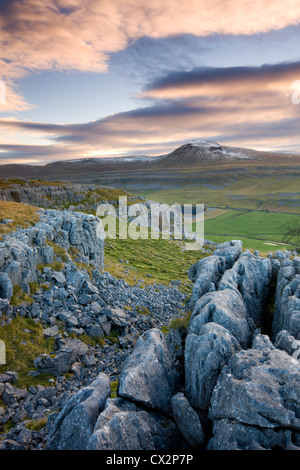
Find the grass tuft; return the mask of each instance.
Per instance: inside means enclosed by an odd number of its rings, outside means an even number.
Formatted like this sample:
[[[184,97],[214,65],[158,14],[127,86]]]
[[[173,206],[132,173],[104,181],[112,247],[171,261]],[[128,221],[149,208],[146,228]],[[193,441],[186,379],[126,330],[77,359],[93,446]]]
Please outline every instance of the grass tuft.
[[[10,302],[12,306],[20,307],[23,304],[31,304],[33,303],[33,299],[26,293],[25,293],[20,285],[14,285],[13,288],[13,295]]]
[[[1,241],[2,236],[20,228],[27,228],[35,224],[39,221],[38,208],[30,205],[24,204],[8,201],[0,201],[0,239]],[[10,219],[13,221],[6,224],[2,223],[5,219]]]
[[[19,380],[14,385],[20,388],[38,384],[49,385],[49,379],[54,378],[49,374],[43,374],[37,377],[28,376],[28,372],[35,369],[33,361],[39,354],[44,353],[50,354],[55,347],[54,338],[45,338],[43,334],[43,326],[31,319],[17,316],[8,324],[3,325],[0,329],[0,339],[3,340],[6,346],[6,364],[0,367],[0,374],[8,370],[13,370],[17,372],[19,376]]]

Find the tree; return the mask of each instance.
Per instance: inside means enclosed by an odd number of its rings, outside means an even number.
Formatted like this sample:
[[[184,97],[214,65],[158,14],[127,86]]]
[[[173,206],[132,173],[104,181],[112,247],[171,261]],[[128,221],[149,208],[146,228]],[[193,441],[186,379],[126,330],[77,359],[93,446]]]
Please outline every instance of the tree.
[[[293,218],[288,221],[284,228],[285,230],[283,237],[283,241],[287,243],[289,243],[299,248],[300,248],[300,217],[299,219],[295,219]]]

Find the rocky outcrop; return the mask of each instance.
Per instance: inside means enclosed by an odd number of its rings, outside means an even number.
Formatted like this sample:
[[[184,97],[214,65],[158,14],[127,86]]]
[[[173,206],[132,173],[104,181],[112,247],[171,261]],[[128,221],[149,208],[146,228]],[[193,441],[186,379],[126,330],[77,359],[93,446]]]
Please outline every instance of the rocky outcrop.
[[[232,356],[222,371],[214,389],[211,401],[210,416],[214,423],[214,436],[209,444],[211,449],[249,449],[249,445],[254,449],[264,448],[269,449],[279,447],[284,443],[285,448],[293,447],[292,442],[299,438],[300,424],[300,370],[299,363],[284,352],[275,348],[267,336],[257,335],[252,348],[248,350],[243,350]],[[229,422],[231,429],[230,439],[224,439],[224,432],[228,432]],[[245,439],[249,425],[251,430],[251,441]],[[283,428],[285,432],[277,432]]]
[[[265,305],[272,274],[271,261],[267,258],[262,258],[247,251],[246,250],[238,259],[231,269],[227,270],[222,277],[218,286],[218,290],[221,291],[225,289],[233,289],[236,293],[240,293],[244,302],[247,311],[250,318],[254,320],[258,326],[261,326],[263,310]]]
[[[216,291],[203,295],[196,303],[195,308],[191,317],[188,329],[189,333],[200,334],[201,327],[207,323],[213,322],[223,326],[234,336],[243,349],[248,346],[251,336],[251,327],[249,325],[249,316],[248,318],[246,307],[240,294],[234,290],[230,289],[226,289],[221,291]]]
[[[203,259],[192,265],[187,276],[194,282],[192,293],[188,304],[190,309],[193,309],[198,299],[208,292],[217,290],[218,283],[226,269],[230,269],[238,258],[242,251],[242,243],[239,241],[234,241],[221,244],[217,247],[212,256]]]
[[[178,428],[171,418],[172,414],[171,400],[176,390],[176,374],[173,369],[171,357],[166,345],[166,341],[159,329],[151,329],[140,337],[132,353],[125,362],[119,381],[118,398],[110,400],[110,382],[106,374],[101,374],[88,386],[77,392],[66,404],[60,413],[55,417],[50,431],[47,449],[90,450],[179,450],[182,446],[182,440]],[[194,438],[199,440],[200,423],[198,423],[198,435]]]
[[[0,298],[2,299],[6,299],[10,300],[13,294],[13,288],[12,283],[8,274],[6,273],[0,273]]]
[[[16,425],[7,435],[0,447],[7,449],[42,448],[47,439],[47,449],[136,450],[189,451],[196,449],[300,449],[300,373],[297,305],[298,259],[281,252],[263,259],[258,253],[241,252],[241,242],[233,241],[216,247],[209,261],[195,263],[189,272],[194,284],[190,325],[171,330],[167,337],[160,331],[160,326],[179,313],[185,298],[174,283],[169,286],[132,286],[96,269],[91,276],[69,260],[61,272],[46,269],[39,279],[49,284],[49,290],[35,295],[31,306],[12,308],[9,304],[10,276],[2,278],[2,301],[6,309],[5,317],[8,321],[15,315],[29,316],[44,324],[44,336],[55,338],[55,352],[36,357],[34,375],[47,370],[57,377],[57,385],[47,388],[17,389],[14,385],[15,375],[8,373],[0,377],[0,394],[7,405],[0,410],[0,421],[2,425],[12,420]],[[264,317],[270,282],[277,282],[273,344],[267,334],[259,329],[261,323],[265,329]],[[28,432],[23,423],[26,418],[39,419],[49,413],[47,428],[39,433]],[[104,340],[112,332],[118,334],[118,344],[108,340],[107,344],[91,347],[81,341],[80,336],[85,333]],[[64,240],[69,240],[70,229],[67,237],[62,233],[55,241],[65,248]],[[118,384],[115,397],[111,398],[111,383]],[[149,315],[139,315],[140,307],[147,307]],[[72,381],[64,378],[66,371],[73,372]],[[65,329],[64,335],[58,327],[63,324]],[[67,338],[70,333],[78,338]]]
[[[3,297],[10,295],[9,287],[5,287],[3,277],[6,273],[13,285],[18,284],[22,286],[25,291],[29,290],[28,283],[36,281],[38,273],[37,266],[50,264],[58,258],[55,255],[54,249],[49,242],[53,242],[61,247],[68,252],[71,247],[76,250],[78,260],[88,265],[90,264],[99,269],[103,267],[104,263],[104,244],[97,234],[97,228],[99,223],[99,219],[91,215],[85,214],[78,212],[74,213],[67,211],[45,210],[41,209],[40,220],[35,226],[28,228],[19,230],[3,237],[0,243],[0,268],[2,279],[0,282],[0,287]],[[58,281],[61,279],[63,284],[64,279],[60,274]]]
[[[205,436],[200,419],[195,411],[191,406],[184,394],[180,392],[173,396],[171,401],[174,420],[186,442],[191,446],[196,448],[202,445],[205,440]]]
[[[204,263],[194,265],[191,276],[196,283],[192,293],[193,301],[193,309],[188,329],[185,350],[185,383],[187,396],[193,406],[199,409],[209,409],[211,395],[222,369],[232,355],[242,348],[247,348],[250,344],[256,328],[254,320],[259,324],[262,320],[262,315],[272,275],[272,269],[270,259],[262,258],[247,251],[241,254],[242,246],[241,242],[234,241],[216,249],[212,257],[214,265],[221,267],[220,271],[214,270],[211,292],[206,292],[206,288],[198,290],[199,285],[203,286],[203,277],[206,270]]]
[[[275,341],[276,336],[281,330],[285,330],[296,339],[300,339],[300,257],[295,257],[292,261],[288,259],[284,260],[278,274],[278,280],[276,288],[275,301],[275,310],[272,329],[272,337]]]
[[[300,360],[300,340],[297,340],[285,330],[281,330],[276,337],[274,344],[276,348],[287,352],[288,354],[297,359]]]
[[[270,282],[276,280],[286,288],[297,279],[296,262],[290,262],[286,256],[261,258],[258,253],[240,253],[240,243],[234,242],[216,249],[210,261],[196,263],[190,270],[190,278],[194,280],[196,287],[193,291],[193,308],[187,331],[171,330],[166,340],[160,331],[154,328],[147,331],[138,339],[131,354],[127,358],[121,371],[117,393],[118,398],[108,399],[104,408],[98,417],[87,445],[88,449],[152,450],[171,449],[190,449],[298,449],[300,442],[299,388],[300,376],[300,363],[298,357],[298,340],[286,330],[281,330],[277,335],[275,344],[256,327],[264,321],[264,310]],[[292,266],[294,270],[281,282],[283,270]],[[119,326],[126,328],[126,319],[121,316]],[[111,322],[116,312],[112,311],[107,317]],[[212,273],[207,269],[213,267]],[[204,273],[208,274],[206,281]]]
[[[56,418],[51,429],[47,446],[48,449],[65,450],[86,450],[88,441],[93,432],[94,427],[99,413],[103,410],[107,399],[110,395],[110,380],[105,374],[100,373],[98,377],[88,386],[81,390],[68,401],[66,405]]]
[[[104,410],[99,416],[95,425],[93,434],[91,436],[88,443],[88,450],[160,450],[177,451],[181,449],[182,445],[178,429],[172,420],[162,415],[147,411],[136,404],[127,400],[120,398],[108,399]]]
[[[299,258],[289,259],[292,253],[279,251],[275,254],[262,259],[257,252],[253,254],[247,252],[240,254],[230,268],[230,262],[225,267],[223,263],[218,274],[216,269],[210,279],[210,288],[198,289],[203,283],[201,277],[203,273],[200,262],[194,266],[190,274],[197,286],[194,292],[193,309],[185,342],[185,393],[191,405],[197,410],[207,411],[213,424],[212,437],[207,445],[207,449],[272,449],[276,448],[291,449],[299,448],[299,358],[300,344],[298,340],[300,321],[298,301],[299,293]],[[271,343],[269,336],[260,334],[259,326],[264,324],[266,304],[270,282],[277,283],[276,294],[276,310],[273,321],[273,336],[275,343]],[[216,266],[216,258],[212,265]]]
[[[231,333],[224,327],[213,322],[209,322],[201,327],[199,334],[190,333],[187,337],[185,347],[185,381],[186,395],[192,406],[196,408],[205,410],[209,407],[211,396],[219,375],[223,367],[234,353],[240,350],[240,345]]]
[[[125,362],[119,381],[118,396],[129,399],[141,404],[148,408],[156,410],[166,414],[171,414],[171,399],[175,392],[178,378],[164,336],[160,330],[156,329],[152,329],[143,334],[138,340],[132,353]]]

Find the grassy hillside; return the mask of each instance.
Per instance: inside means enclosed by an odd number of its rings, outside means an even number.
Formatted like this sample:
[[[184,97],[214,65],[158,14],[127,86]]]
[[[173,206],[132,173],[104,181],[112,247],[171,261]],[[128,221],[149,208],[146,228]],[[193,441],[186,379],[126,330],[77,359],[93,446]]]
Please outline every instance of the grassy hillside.
[[[121,240],[117,239],[113,240],[107,239],[105,249],[105,269],[117,277],[125,279],[129,284],[133,285],[137,283],[137,280],[141,280],[146,284],[160,283],[168,285],[171,280],[181,280],[181,290],[189,292],[193,284],[187,279],[187,272],[191,265],[209,254],[198,251],[189,251],[183,250],[183,241],[165,240],[161,239],[155,240],[150,238],[145,240],[140,239],[136,240]]]
[[[237,175],[231,173],[231,178],[225,174],[216,174],[213,180],[209,180],[206,182],[201,181],[197,184],[192,184],[177,185],[177,187],[163,187],[157,190],[146,189],[138,191],[141,195],[159,202],[174,203],[201,203],[208,207],[234,208],[258,210],[264,210],[296,213],[300,214],[300,195],[299,176],[294,175],[281,175],[277,172],[271,175],[262,173],[259,177],[239,174]]]
[[[7,201],[0,201],[0,240],[3,235],[8,233],[19,228],[26,228],[38,222],[39,216],[37,212],[38,208],[30,205]]]

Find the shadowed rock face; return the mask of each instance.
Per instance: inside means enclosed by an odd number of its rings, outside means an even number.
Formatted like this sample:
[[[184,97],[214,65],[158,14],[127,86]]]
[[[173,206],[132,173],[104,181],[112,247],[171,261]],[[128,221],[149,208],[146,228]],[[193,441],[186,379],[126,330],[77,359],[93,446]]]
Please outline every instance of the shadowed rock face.
[[[11,281],[7,273],[0,273],[0,298],[3,299],[9,299],[12,297],[13,293],[13,289]]]
[[[99,416],[88,444],[88,450],[171,450],[175,451],[181,448],[180,436],[177,428],[173,421],[159,414],[147,411],[136,404],[124,399],[118,398],[114,399],[108,399],[104,410]]]
[[[222,277],[218,286],[218,290],[231,289],[241,294],[248,314],[259,326],[262,322],[262,315],[267,296],[272,274],[271,261],[267,258],[263,258],[254,255],[249,252],[244,252],[235,263],[232,268],[226,271]]]
[[[172,410],[174,419],[181,433],[187,442],[192,446],[197,447],[204,443],[205,437],[200,420],[197,414],[193,409],[186,398],[183,393],[178,393],[172,397]]]
[[[300,433],[300,369],[299,362],[291,357],[286,353],[275,348],[267,336],[258,335],[255,339],[252,349],[241,351],[231,357],[221,373],[213,392],[211,401],[210,416],[214,423],[214,437],[211,443],[211,448],[223,448],[228,441],[221,442],[225,429],[228,429],[228,419],[234,425],[231,431],[232,443],[229,448],[236,446],[240,447],[238,433],[242,428],[246,429],[251,426],[251,437],[253,448],[259,448],[269,435],[266,449],[278,446],[285,442],[286,447],[291,446],[292,433]],[[289,440],[287,433],[278,433],[279,428],[290,429]],[[243,438],[243,443],[245,447],[245,438]],[[257,433],[253,432],[256,427]]]
[[[171,399],[176,390],[177,382],[178,377],[164,336],[159,329],[153,329],[148,331],[139,338],[132,353],[125,362],[120,378],[118,391],[118,395],[144,405],[148,408],[158,410],[164,413],[171,414]]]
[[[249,343],[250,337],[250,330],[246,308],[243,302],[241,295],[232,289],[226,289],[222,291],[217,291],[206,294],[200,298],[197,302],[189,323],[189,333],[199,334],[203,325],[210,322],[213,322],[223,326],[232,334],[243,348],[246,348]]]
[[[279,271],[275,297],[275,310],[272,328],[272,339],[275,339],[278,333],[282,330],[286,330],[296,339],[300,339],[300,257],[295,257],[293,261],[287,260],[286,259]]]
[[[69,400],[66,405],[58,415],[51,429],[47,446],[49,450],[53,449],[62,450],[85,450],[99,414],[104,408],[107,399],[110,395],[110,379],[104,374],[100,373],[98,377],[88,386],[82,389]]]
[[[209,406],[212,393],[222,368],[227,362],[232,355],[241,349],[239,344],[233,335],[224,327],[213,322],[209,322],[201,327],[199,334],[195,334],[191,333],[187,336],[185,348],[185,379],[186,395],[192,406],[196,408],[206,410]]]
[[[226,270],[231,268],[242,252],[242,243],[239,241],[231,241],[219,245],[212,256],[203,259],[192,265],[189,271],[188,276],[194,283],[191,296],[188,304],[190,309],[194,308],[197,301],[203,295],[209,292],[217,290],[219,281]]]

